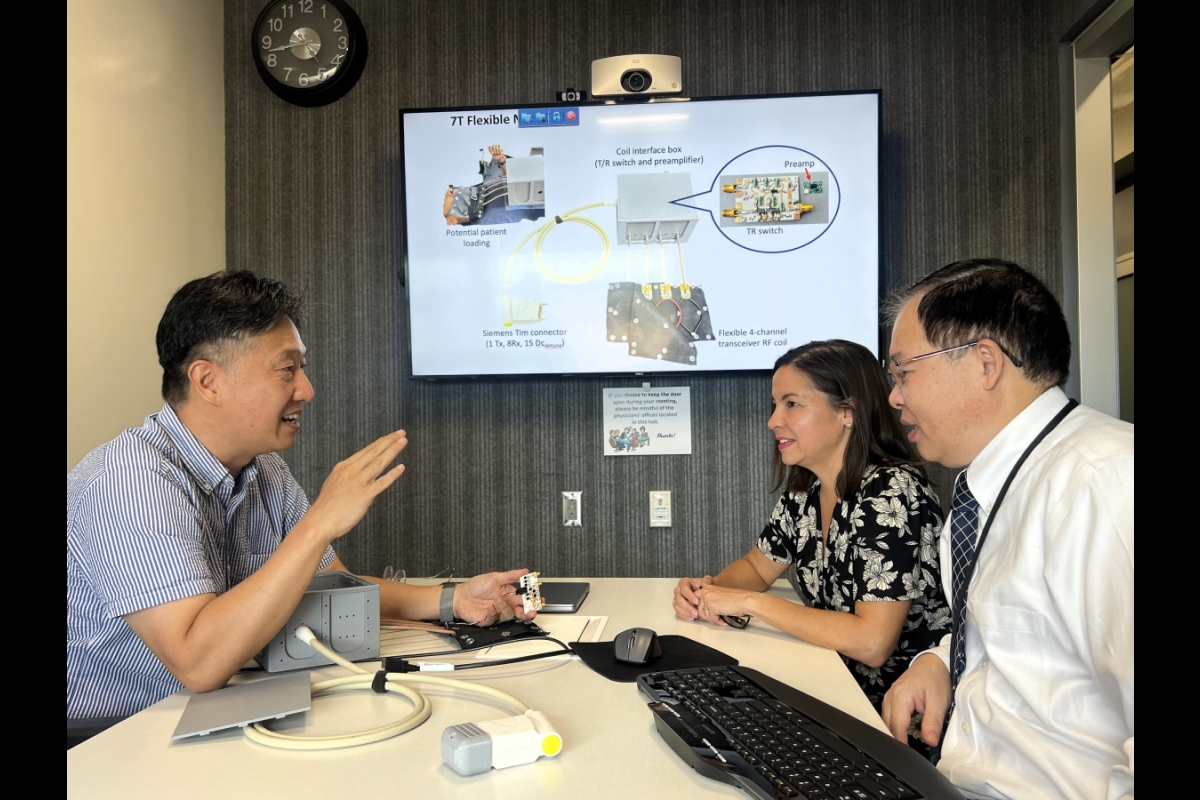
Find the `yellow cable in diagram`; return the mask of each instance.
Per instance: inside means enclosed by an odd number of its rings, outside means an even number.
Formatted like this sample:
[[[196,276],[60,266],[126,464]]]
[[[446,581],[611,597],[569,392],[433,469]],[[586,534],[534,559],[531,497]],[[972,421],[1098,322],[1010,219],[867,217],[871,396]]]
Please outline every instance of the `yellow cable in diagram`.
[[[610,240],[603,228],[588,217],[575,216],[585,210],[615,204],[611,202],[598,202],[579,207],[558,216],[531,231],[520,242],[509,258],[504,276],[504,284],[507,289],[515,261],[519,253],[530,239],[536,237],[534,245],[534,257],[540,271],[550,280],[564,284],[578,284],[586,282],[597,276],[606,265],[610,255]],[[602,242],[602,253],[596,265],[588,272],[575,276],[564,276],[552,271],[542,256],[542,247],[547,236],[556,226],[569,222],[573,222],[586,225],[596,232]]]
[[[681,288],[686,292],[689,288],[684,266],[683,253],[680,240],[676,237],[677,251],[678,249],[679,265],[682,279]],[[686,293],[684,296],[687,297]]]

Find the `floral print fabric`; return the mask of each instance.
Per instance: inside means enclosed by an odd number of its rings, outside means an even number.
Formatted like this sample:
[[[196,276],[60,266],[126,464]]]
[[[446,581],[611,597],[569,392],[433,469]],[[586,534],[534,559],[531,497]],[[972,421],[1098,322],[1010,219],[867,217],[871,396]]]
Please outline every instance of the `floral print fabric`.
[[[881,668],[872,668],[848,658],[843,658],[870,701],[878,710],[884,694],[916,655],[937,644],[950,631],[951,617],[941,583],[938,546],[943,520],[937,499],[926,480],[909,466],[871,467],[867,470],[857,496],[839,501],[830,521],[827,546],[822,542],[819,480],[808,493],[783,493],[756,545],[773,562],[796,565],[795,582],[803,604],[815,608],[853,613],[857,602],[912,601],[895,653]]]

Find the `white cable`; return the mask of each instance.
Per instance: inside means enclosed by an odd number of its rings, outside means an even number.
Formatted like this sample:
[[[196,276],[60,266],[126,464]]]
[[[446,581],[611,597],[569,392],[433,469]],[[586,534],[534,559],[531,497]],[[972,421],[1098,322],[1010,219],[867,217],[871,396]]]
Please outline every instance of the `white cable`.
[[[272,731],[260,722],[244,727],[247,737],[260,744],[284,749],[311,750],[344,748],[380,741],[398,735],[421,725],[432,713],[432,703],[418,689],[403,685],[421,683],[446,687],[476,693],[511,706],[520,714],[529,711],[529,707],[512,695],[490,687],[459,680],[419,674],[387,673],[384,686],[387,693],[402,697],[413,705],[413,710],[398,721],[365,731],[325,736],[302,736]],[[312,685],[312,698],[353,691],[372,690],[375,674],[343,658],[324,645],[307,626],[301,626],[296,632],[296,637],[330,660],[354,673],[353,675],[318,682]]]
[[[679,261],[679,265],[681,272],[682,284],[686,285],[687,283],[686,272],[684,266],[683,256],[681,244],[681,241],[677,235],[676,239]]]
[[[611,245],[608,235],[599,225],[589,218],[577,215],[581,212],[593,208],[616,205],[612,202],[597,202],[578,207],[551,219],[540,226],[531,230],[519,243],[508,260],[504,275],[504,287],[509,285],[514,264],[520,251],[528,241],[536,236],[534,247],[535,262],[544,276],[555,282],[565,284],[579,284],[589,281],[601,272],[609,260]],[[542,248],[547,235],[560,224],[579,223],[591,228],[601,240],[602,252],[599,259],[590,271],[579,275],[565,276],[553,271],[546,262],[542,253]]]

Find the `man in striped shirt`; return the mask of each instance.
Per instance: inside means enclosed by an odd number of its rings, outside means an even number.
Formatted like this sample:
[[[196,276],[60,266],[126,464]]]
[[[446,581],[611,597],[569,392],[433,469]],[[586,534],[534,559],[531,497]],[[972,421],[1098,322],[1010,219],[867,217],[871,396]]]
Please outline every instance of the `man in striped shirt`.
[[[169,302],[156,334],[165,406],[138,427],[95,449],[67,476],[67,719],[120,717],[132,714],[185,686],[198,692],[219,688],[282,628],[318,570],[346,570],[330,544],[357,524],[377,496],[401,476],[404,465],[391,466],[408,442],[402,429],[381,438],[334,467],[312,506],[277,452],[294,445],[304,406],[315,395],[304,371],[305,349],[295,325],[301,302],[280,283],[245,272],[222,272],[185,284]],[[482,624],[526,614],[508,586],[527,570],[485,574],[449,589],[380,582],[381,611],[384,617],[419,619],[453,617]]]

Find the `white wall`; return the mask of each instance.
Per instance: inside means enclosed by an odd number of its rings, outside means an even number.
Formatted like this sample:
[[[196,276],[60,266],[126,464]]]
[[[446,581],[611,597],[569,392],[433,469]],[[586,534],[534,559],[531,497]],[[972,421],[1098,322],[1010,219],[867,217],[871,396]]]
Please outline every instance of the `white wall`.
[[[67,470],[88,451],[161,406],[154,336],[159,317],[173,291],[189,279],[225,268],[223,13],[221,0],[69,0],[67,6],[68,50],[67,109]]]

